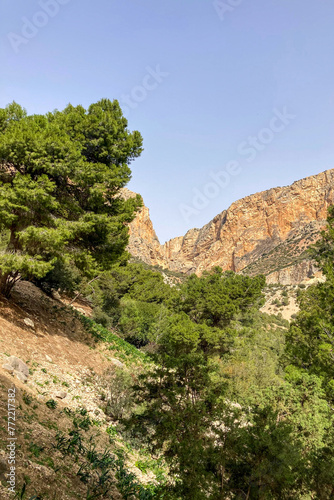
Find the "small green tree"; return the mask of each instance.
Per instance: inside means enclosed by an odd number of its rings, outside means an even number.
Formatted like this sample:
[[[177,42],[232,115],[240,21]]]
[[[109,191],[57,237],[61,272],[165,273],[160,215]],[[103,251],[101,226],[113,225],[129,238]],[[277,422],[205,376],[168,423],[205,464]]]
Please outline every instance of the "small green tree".
[[[162,306],[154,303],[149,303],[130,299],[126,299],[121,301],[120,309],[121,313],[120,319],[118,323],[120,329],[125,339],[126,340],[139,348],[148,344],[152,340],[154,340],[151,335],[152,329],[154,329],[156,320],[162,312]]]
[[[129,132],[118,102],[102,99],[85,110],[82,106],[67,106],[64,111],[30,116],[15,102],[0,111],[0,231],[5,231],[8,236],[5,249],[0,254],[0,292],[8,297],[15,282],[20,279],[40,279],[50,274],[57,264],[58,271],[62,264],[76,268],[84,276],[91,277],[110,267],[114,262],[123,256],[128,239],[128,230],[126,224],[131,221],[140,202],[140,198],[125,200],[118,193],[131,177],[130,162],[142,152],[142,139],[139,132]]]
[[[181,288],[180,300],[178,300],[177,307],[188,314],[191,319],[197,323],[205,322],[208,326],[224,328],[229,324],[231,320],[241,313],[246,313],[259,307],[263,302],[262,290],[265,284],[265,280],[264,276],[259,276],[252,278],[246,276],[242,276],[230,271],[223,273],[221,268],[217,267],[210,272],[206,272],[200,277],[192,274]]]
[[[103,385],[107,391],[106,412],[116,420],[118,420],[129,414],[130,410],[133,405],[133,390],[132,388],[134,375],[129,373],[126,368],[111,367],[104,375]]]

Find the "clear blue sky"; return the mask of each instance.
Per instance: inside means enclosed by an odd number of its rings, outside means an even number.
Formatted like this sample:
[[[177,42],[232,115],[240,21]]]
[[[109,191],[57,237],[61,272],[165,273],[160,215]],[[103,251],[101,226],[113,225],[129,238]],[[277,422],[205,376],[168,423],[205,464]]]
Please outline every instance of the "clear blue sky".
[[[29,113],[43,113],[56,108],[62,109],[69,103],[87,106],[103,97],[117,98],[123,107],[130,94],[133,108],[125,109],[130,129],[138,129],[143,135],[145,151],[132,165],[133,175],[129,188],[142,194],[161,241],[185,233],[190,227],[200,227],[236,200],[251,193],[279,185],[286,185],[298,179],[334,167],[334,29],[334,0],[229,0],[221,0],[220,16],[210,0],[58,0],[48,0],[48,14],[40,14],[45,0],[2,0],[0,9],[1,23],[1,108],[13,99],[25,107]],[[238,161],[240,173],[231,177],[227,186],[208,187],[212,197],[184,218],[185,205],[193,211],[194,188],[202,192],[210,181],[210,172],[225,171],[228,161]],[[284,108],[294,119],[282,128],[275,121],[275,133],[262,132],[274,119],[274,108],[283,113]],[[247,141],[260,134],[256,154],[245,153]],[[159,66],[163,75],[154,80],[149,74]]]

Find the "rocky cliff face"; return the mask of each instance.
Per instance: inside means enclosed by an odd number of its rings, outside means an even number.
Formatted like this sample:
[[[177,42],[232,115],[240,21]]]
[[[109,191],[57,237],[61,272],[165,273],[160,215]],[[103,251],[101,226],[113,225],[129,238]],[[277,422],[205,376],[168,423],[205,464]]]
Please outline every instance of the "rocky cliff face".
[[[306,263],[303,253],[308,246],[317,239],[320,230],[325,224],[328,206],[334,203],[334,168],[317,175],[300,180],[287,187],[275,188],[249,196],[237,201],[202,228],[189,230],[184,237],[177,237],[161,245],[154,231],[147,208],[143,207],[130,227],[130,237],[129,250],[131,254],[152,265],[157,265],[175,271],[187,273],[194,272],[198,274],[215,266],[220,266],[225,270],[232,270],[249,274],[264,272],[270,280],[300,282],[308,276],[314,275],[316,271],[312,263]]]
[[[137,258],[150,265],[161,265],[163,261],[160,242],[154,230],[152,222],[149,213],[149,209],[144,205],[139,210],[135,218],[129,227],[130,238],[129,241],[128,250],[132,256]],[[121,196],[126,199],[130,197],[135,197],[137,194],[125,188],[121,190]]]
[[[266,280],[267,284],[271,284],[278,283],[282,285],[297,285],[303,282],[307,283],[313,281],[322,281],[322,273],[318,269],[313,262],[306,259],[298,263],[293,264],[284,268],[278,270],[266,275]]]

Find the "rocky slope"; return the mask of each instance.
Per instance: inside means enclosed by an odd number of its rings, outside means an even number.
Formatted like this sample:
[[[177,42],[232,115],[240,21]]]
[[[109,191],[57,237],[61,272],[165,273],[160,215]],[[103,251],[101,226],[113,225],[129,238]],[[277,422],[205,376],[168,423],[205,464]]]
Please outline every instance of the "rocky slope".
[[[147,207],[142,208],[130,227],[129,251],[134,256],[152,265],[167,268],[172,271],[187,273],[194,272],[198,274],[215,266],[220,266],[225,270],[254,274],[261,272],[267,275],[269,282],[281,282],[287,284],[296,284],[318,273],[313,263],[309,262],[305,253],[306,248],[318,238],[319,231],[325,224],[328,208],[334,201],[334,169],[297,181],[290,186],[275,188],[248,196],[235,202],[201,229],[190,229],[185,236],[172,239],[161,246],[152,225]]]
[[[75,302],[72,310],[63,300],[56,300],[49,297],[31,283],[21,281],[16,285],[10,301],[0,295],[0,422],[0,487],[0,500],[26,499],[41,499],[66,500],[111,498],[115,500],[129,499],[128,492],[156,481],[155,471],[159,466],[151,456],[138,450],[123,439],[117,426],[117,419],[110,409],[112,394],[117,404],[121,403],[119,387],[113,381],[119,372],[125,373],[134,380],[144,364],[144,354],[120,339],[115,331],[108,331],[108,339],[96,338],[97,330],[92,330],[73,309],[84,312],[89,316],[91,310],[85,303]],[[15,493],[9,491],[10,472],[8,443],[11,435],[7,423],[14,429],[15,443]],[[144,473],[136,464],[140,460],[148,466]],[[154,471],[150,468],[154,461]],[[153,498],[147,494],[144,498]],[[14,369],[14,362],[19,365]]]

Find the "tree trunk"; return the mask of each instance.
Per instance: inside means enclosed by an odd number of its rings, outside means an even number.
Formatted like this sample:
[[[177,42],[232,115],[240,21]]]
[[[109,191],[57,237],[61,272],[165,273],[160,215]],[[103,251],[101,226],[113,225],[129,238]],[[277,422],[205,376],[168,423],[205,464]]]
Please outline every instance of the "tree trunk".
[[[6,297],[6,298],[10,298],[11,293],[14,286],[21,278],[18,272],[13,273],[6,273],[4,274],[0,273],[0,294]]]
[[[10,238],[7,247],[7,251],[13,252],[20,250],[20,245],[19,241],[17,237],[18,228],[12,228],[10,231]]]

